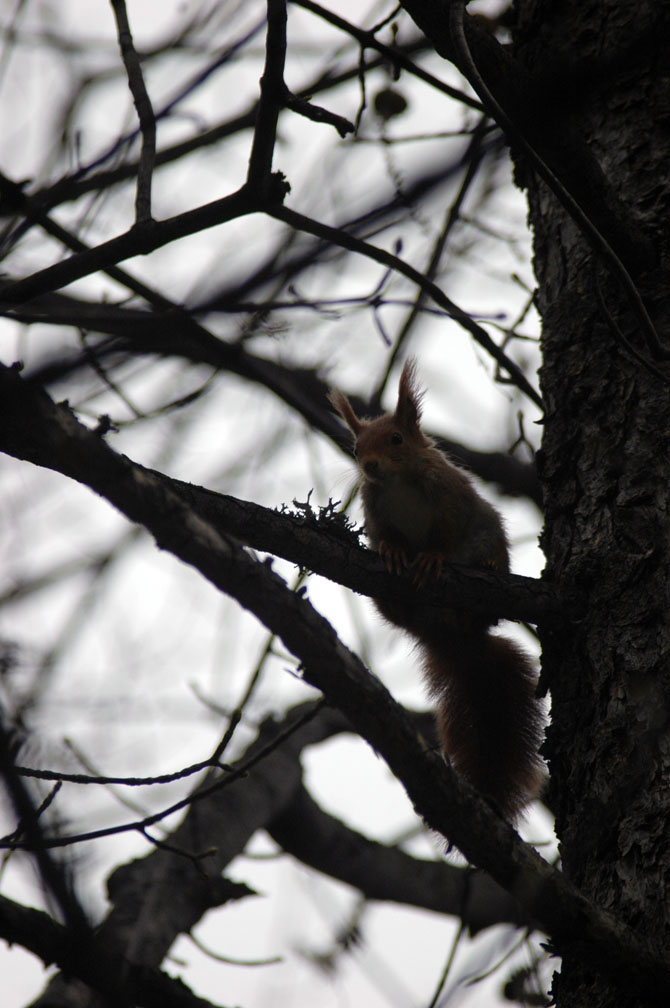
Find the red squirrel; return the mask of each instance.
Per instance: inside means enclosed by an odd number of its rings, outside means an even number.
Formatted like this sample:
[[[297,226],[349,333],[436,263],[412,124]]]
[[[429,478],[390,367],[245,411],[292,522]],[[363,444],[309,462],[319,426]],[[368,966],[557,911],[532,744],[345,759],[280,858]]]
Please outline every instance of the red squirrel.
[[[543,762],[538,752],[542,731],[542,707],[535,693],[535,676],[529,656],[513,641],[489,633],[490,621],[425,607],[418,603],[376,601],[376,607],[390,622],[410,632],[418,641],[429,691],[436,701],[438,727],[445,757],[507,820],[514,821],[523,807],[539,793]],[[354,436],[368,539],[384,560],[389,571],[400,574],[409,567],[418,588],[441,573],[445,561],[509,572],[509,548],[500,515],[474,488],[468,475],[451,463],[420,428],[422,392],[417,384],[415,359],[408,360],[401,373],[396,411],[371,420],[358,418],[344,394],[333,389],[330,400]]]

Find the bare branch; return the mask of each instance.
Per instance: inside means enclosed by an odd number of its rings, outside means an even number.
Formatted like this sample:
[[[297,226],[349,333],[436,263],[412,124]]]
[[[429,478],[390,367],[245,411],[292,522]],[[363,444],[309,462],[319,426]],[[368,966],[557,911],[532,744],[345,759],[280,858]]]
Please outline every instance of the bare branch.
[[[84,947],[92,936],[88,921],[63,868],[50,854],[39,817],[40,811],[35,808],[25,783],[16,770],[12,756],[10,740],[5,726],[0,723],[0,771],[19,822],[9,842],[1,845],[15,850],[26,845],[35,853],[35,859],[40,875],[47,890],[52,895],[65,922],[71,931],[73,941],[81,942]]]
[[[337,228],[319,222],[285,206],[277,205],[268,208],[267,213],[295,228],[317,236],[323,240],[356,252],[395,270],[409,279],[425,292],[458,323],[471,334],[478,344],[484,348],[509,375],[512,382],[536,405],[542,410],[542,398],[520,369],[491,338],[488,333],[463,310],[447,297],[435,283],[399,257]]]
[[[165,220],[145,222],[140,230],[134,227],[122,234],[89,250],[72,255],[67,259],[37,272],[21,280],[7,284],[0,291],[0,303],[21,303],[41,294],[58,289],[86,276],[114,265],[126,259],[139,255],[145,255],[180,238],[257,211],[258,207],[248,191],[244,188],[225,197]]]
[[[507,922],[519,926],[532,926],[530,920],[515,900],[484,873],[457,867],[440,860],[429,861],[416,858],[399,848],[370,840],[321,809],[303,786],[297,792],[293,800],[268,827],[269,833],[285,851],[312,868],[352,885],[368,899],[392,901],[460,917],[472,935],[497,923]]]
[[[10,423],[14,440],[22,436],[50,460],[49,467],[87,472],[87,482],[131,519],[144,525],[155,536],[158,545],[198,569],[204,577],[258,617],[301,662],[305,680],[324,693],[329,702],[346,716],[356,731],[382,755],[427,824],[449,838],[472,863],[488,871],[499,884],[511,891],[560,947],[577,941],[588,944],[595,960],[626,985],[635,984],[652,1003],[670,986],[670,960],[656,953],[629,928],[593,906],[561,873],[544,861],[434,752],[427,748],[408,717],[384,687],[340,641],[330,625],[303,596],[289,591],[280,577],[253,558],[232,538],[224,536],[173,495],[165,493],[150,472],[137,470],[76,421],[69,410],[58,409],[41,390],[26,390],[17,372],[5,368],[3,374],[3,431]]]
[[[136,176],[138,172],[138,162],[131,161],[106,170],[92,171],[93,165],[89,165],[32,194],[31,198],[44,209],[49,209],[62,203],[78,199],[86,193],[97,191],[101,192]],[[223,120],[214,126],[184,140],[158,151],[156,157],[156,167],[173,163],[189,155],[253,127],[257,116],[258,102],[254,102],[245,112],[230,119]],[[424,37],[420,37],[398,48],[381,47],[380,52],[388,50],[408,74],[426,81],[438,90],[448,93],[448,86],[425,72],[408,57],[413,54],[419,54],[428,47]],[[335,74],[328,72],[319,74],[297,93],[296,98],[306,100],[321,92],[330,90],[358,75],[360,67],[354,66]],[[363,62],[363,70],[367,72],[387,64],[388,60],[384,54]],[[4,192],[0,186],[0,192],[8,202],[14,198],[14,192]]]
[[[317,123],[325,123],[334,126],[342,138],[354,131],[354,125],[347,119],[311,102],[286,92],[286,106],[291,110]]]
[[[94,939],[89,943],[74,941],[71,930],[59,924],[42,911],[22,906],[0,895],[0,937],[11,944],[20,944],[40,958],[45,965],[57,964],[68,974],[79,978],[105,998],[105,1004],[113,997],[116,1004],[140,1003],[148,1008],[217,1008],[213,1003],[198,997],[180,980],[148,966],[133,964],[110,952],[103,941]]]
[[[171,527],[171,508],[174,500],[194,518],[205,521],[223,535],[230,535],[258,549],[273,553],[374,598],[405,597],[416,601],[416,590],[410,580],[389,574],[377,554],[358,546],[356,535],[346,532],[341,522],[318,523],[304,510],[300,520],[248,502],[171,479],[156,471],[146,469],[115,453],[100,438],[79,424],[67,408],[54,406],[43,391],[26,386],[12,369],[0,368],[0,388],[5,389],[3,422],[0,426],[0,450],[65,474],[104,494],[125,513],[154,532],[154,522],[163,516],[168,531]],[[444,607],[445,595],[472,612],[491,612],[498,617],[536,621],[541,619],[561,621],[563,606],[552,588],[531,578],[449,566],[438,585],[424,589],[425,604]],[[151,515],[128,513],[125,497],[116,497],[112,490],[113,473],[117,473],[117,481],[150,482],[154,498]],[[65,439],[55,453],[50,438],[39,443],[41,424],[60,429]],[[73,450],[72,437],[85,439],[84,455]],[[35,437],[27,439],[27,432],[34,427]]]
[[[111,0],[116,21],[120,48],[128,79],[129,86],[137,112],[142,136],[142,146],[138,169],[136,201],[136,223],[141,224],[151,219],[151,185],[156,149],[156,123],[151,101],[148,94],[142,73],[141,62],[135,49],[128,20],[125,0]]]
[[[409,60],[404,52],[398,48],[385,45],[378,40],[374,32],[362,29],[312,0],[291,0],[294,4],[312,12],[318,17],[338,28],[358,41],[362,49],[373,49],[382,55],[387,63],[413,74],[437,90],[471,108],[482,111],[481,104],[466,93],[445,83]]]

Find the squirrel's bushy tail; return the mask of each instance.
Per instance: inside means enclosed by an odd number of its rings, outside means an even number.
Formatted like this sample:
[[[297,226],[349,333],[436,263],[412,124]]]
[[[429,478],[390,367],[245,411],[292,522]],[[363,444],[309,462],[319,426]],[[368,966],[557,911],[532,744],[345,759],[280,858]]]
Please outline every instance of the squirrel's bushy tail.
[[[507,820],[513,821],[524,806],[538,794],[542,778],[542,761],[538,752],[543,730],[542,704],[535,694],[535,678],[530,658],[512,640],[483,632],[469,636],[447,636],[423,643],[424,669],[431,692],[436,697],[438,726],[444,751],[454,769],[487,798]]]

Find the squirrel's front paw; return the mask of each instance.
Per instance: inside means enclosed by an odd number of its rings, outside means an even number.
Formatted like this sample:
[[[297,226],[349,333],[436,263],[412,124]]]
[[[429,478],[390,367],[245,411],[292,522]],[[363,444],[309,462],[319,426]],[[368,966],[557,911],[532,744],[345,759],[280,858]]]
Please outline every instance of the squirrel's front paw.
[[[413,571],[413,582],[418,587],[423,587],[431,580],[438,579],[442,572],[444,563],[444,556],[440,552],[434,551],[421,551],[415,558],[412,563]]]
[[[401,574],[407,566],[408,562],[406,552],[403,547],[391,543],[385,540],[380,540],[378,547],[378,551],[390,573]]]

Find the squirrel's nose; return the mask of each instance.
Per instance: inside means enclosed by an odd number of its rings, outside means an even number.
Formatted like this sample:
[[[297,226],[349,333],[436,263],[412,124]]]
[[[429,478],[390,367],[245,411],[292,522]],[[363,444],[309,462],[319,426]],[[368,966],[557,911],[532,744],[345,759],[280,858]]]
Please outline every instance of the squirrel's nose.
[[[367,460],[364,464],[364,469],[365,473],[372,476],[375,475],[378,469],[378,461],[373,459]]]

